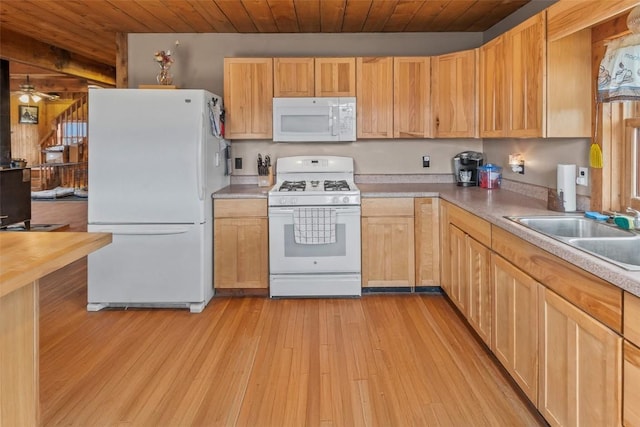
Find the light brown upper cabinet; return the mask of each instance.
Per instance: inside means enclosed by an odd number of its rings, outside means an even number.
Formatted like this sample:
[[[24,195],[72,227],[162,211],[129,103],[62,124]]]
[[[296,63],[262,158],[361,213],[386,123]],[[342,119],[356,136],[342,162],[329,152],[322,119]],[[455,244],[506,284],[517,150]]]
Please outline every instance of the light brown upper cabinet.
[[[534,16],[506,33],[506,58],[505,62],[508,85],[507,89],[508,107],[511,117],[507,136],[516,137],[543,137],[544,80],[545,38],[546,25],[544,12]]]
[[[357,138],[393,138],[393,132],[393,79],[393,57],[357,57],[356,62],[357,86],[356,90],[357,104]]]
[[[393,134],[394,138],[425,138],[431,136],[430,117],[430,75],[431,57],[394,57],[394,86],[393,95],[394,129]]]
[[[314,58],[273,58],[274,76],[274,92],[273,97],[311,97],[315,95],[315,83],[314,78],[315,74],[314,65]]]
[[[356,84],[355,80],[356,72],[356,64],[355,57],[328,57],[326,58],[315,58],[315,95],[321,97],[352,97],[356,96]]]
[[[497,137],[535,138],[548,137],[589,137],[591,128],[592,79],[591,74],[591,31],[587,29],[553,41],[546,41],[546,12],[541,12],[499,37],[485,44],[480,50],[480,137]]]
[[[480,129],[481,137],[500,137],[505,135],[507,123],[509,117],[508,112],[506,95],[505,58],[505,37],[499,37],[480,47],[480,64],[479,69],[480,79],[480,97],[479,101],[480,107]]]
[[[272,108],[273,86],[273,58],[224,58],[224,104],[226,112],[225,121],[225,139],[272,139]]]
[[[478,58],[478,49],[470,50],[432,57],[432,100],[433,136],[437,138],[451,138],[478,137],[477,114],[477,82],[476,65]]]
[[[557,40],[547,42],[547,99],[546,132],[545,137],[582,137],[589,138],[591,134],[592,111],[591,106],[593,102],[593,83],[591,71],[592,44],[591,39],[591,29],[588,28]]]

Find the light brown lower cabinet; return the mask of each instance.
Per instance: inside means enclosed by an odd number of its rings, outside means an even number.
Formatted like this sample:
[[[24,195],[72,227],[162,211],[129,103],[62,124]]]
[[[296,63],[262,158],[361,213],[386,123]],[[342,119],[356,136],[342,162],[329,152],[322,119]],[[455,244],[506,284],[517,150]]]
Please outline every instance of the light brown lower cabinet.
[[[624,356],[623,373],[623,400],[624,404],[623,415],[623,425],[630,427],[640,427],[640,298],[625,291],[624,296],[624,347],[623,352]]]
[[[442,287],[452,301],[465,316],[470,324],[485,343],[490,346],[491,341],[492,293],[490,275],[490,248],[475,238],[476,237],[490,244],[491,238],[490,224],[448,203],[443,201],[440,210],[442,252],[441,256],[442,264],[441,279]]]
[[[531,401],[536,405],[538,390],[538,291],[542,286],[535,280],[501,257],[495,254],[491,254],[492,281],[493,287],[492,332],[491,350]]]
[[[616,426],[621,425],[622,338],[607,327],[545,287],[540,287],[540,379],[538,409],[551,426]]]
[[[624,404],[623,419],[623,426],[634,427],[640,426],[640,349],[626,340],[624,342],[624,358],[623,397]]]
[[[431,197],[433,198],[415,198],[414,203],[415,259],[415,283],[416,287],[421,286],[440,286],[440,243],[439,198]]]
[[[214,203],[214,288],[222,289],[268,288],[268,232],[267,203],[266,199],[216,199]]]
[[[470,324],[483,341],[489,346],[491,345],[491,314],[492,290],[490,264],[491,250],[474,239],[467,235],[465,239],[466,241],[466,276],[468,280],[468,286],[467,290],[468,296],[467,319]]]
[[[450,264],[449,287],[447,294],[451,300],[463,314],[467,315],[467,288],[466,251],[466,234],[456,226],[449,224],[449,248]]]
[[[415,287],[414,211],[413,198],[364,198],[362,202],[361,234],[362,246],[362,287]]]

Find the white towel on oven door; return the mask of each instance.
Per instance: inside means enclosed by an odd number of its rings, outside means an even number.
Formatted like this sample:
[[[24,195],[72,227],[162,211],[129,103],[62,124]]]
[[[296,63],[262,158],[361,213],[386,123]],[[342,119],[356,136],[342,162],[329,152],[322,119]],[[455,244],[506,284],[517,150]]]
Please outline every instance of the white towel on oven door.
[[[328,244],[336,242],[336,210],[332,208],[306,207],[308,208],[294,208],[293,214],[294,230],[294,237],[295,243],[302,244]]]

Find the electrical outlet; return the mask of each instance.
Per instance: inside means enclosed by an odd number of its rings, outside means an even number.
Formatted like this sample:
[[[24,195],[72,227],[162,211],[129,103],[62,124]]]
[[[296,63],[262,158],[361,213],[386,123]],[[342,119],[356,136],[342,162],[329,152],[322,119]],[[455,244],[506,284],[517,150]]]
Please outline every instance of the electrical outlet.
[[[579,185],[588,186],[588,168],[586,167],[579,167],[578,174],[578,178],[577,176],[576,183]]]
[[[235,165],[234,169],[238,169],[236,170],[242,169],[242,159],[241,157],[237,157],[236,159],[235,157]]]
[[[427,168],[430,167],[430,157],[429,155],[426,155],[422,156],[422,164],[423,168]]]

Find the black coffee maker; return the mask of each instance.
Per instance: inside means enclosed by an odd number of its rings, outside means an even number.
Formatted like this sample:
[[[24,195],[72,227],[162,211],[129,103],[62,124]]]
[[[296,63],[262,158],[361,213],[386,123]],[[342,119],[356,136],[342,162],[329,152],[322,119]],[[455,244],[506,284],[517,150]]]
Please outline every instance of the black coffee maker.
[[[474,151],[466,151],[459,153],[453,158],[455,178],[458,186],[470,187],[471,186],[478,186],[478,167],[483,166],[484,158],[483,153]]]

